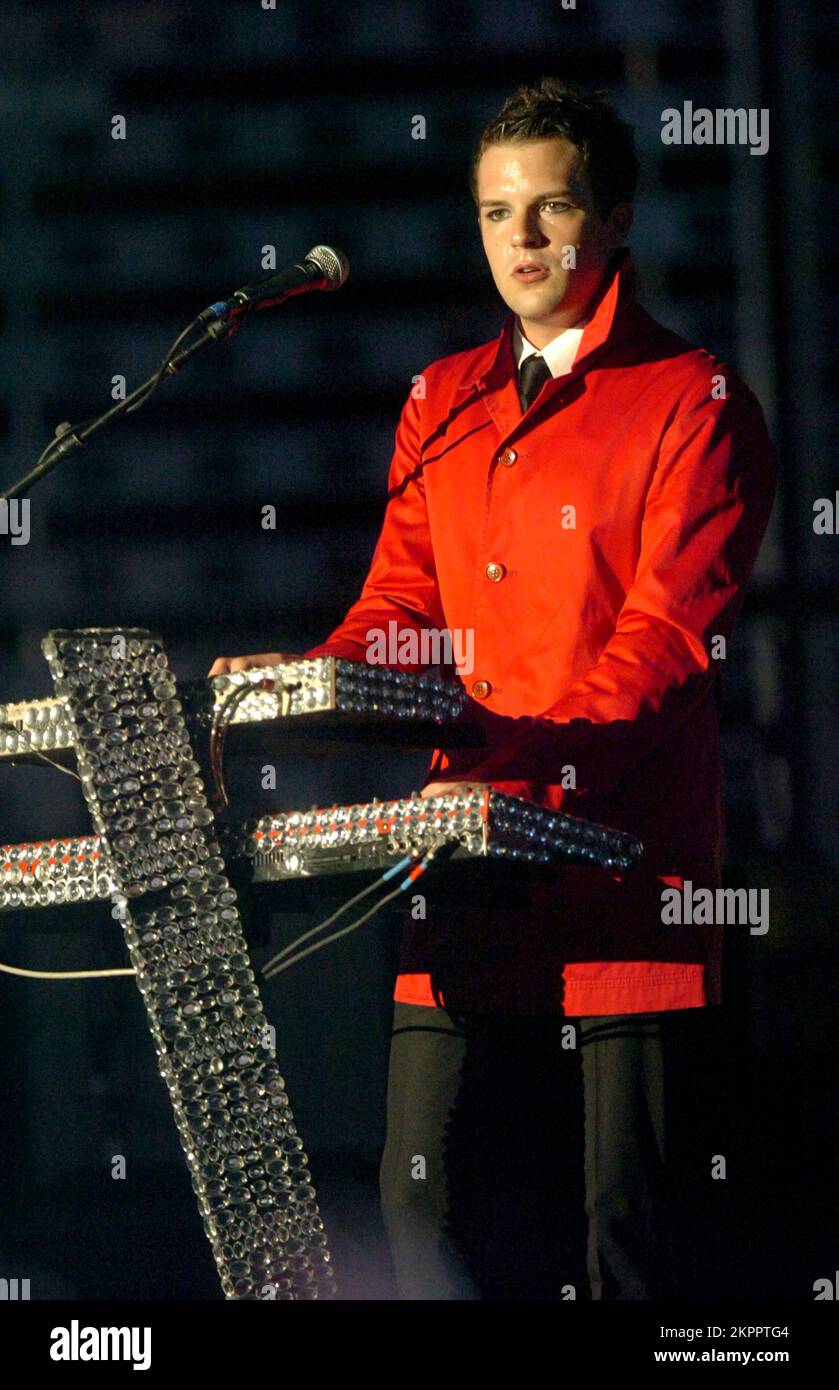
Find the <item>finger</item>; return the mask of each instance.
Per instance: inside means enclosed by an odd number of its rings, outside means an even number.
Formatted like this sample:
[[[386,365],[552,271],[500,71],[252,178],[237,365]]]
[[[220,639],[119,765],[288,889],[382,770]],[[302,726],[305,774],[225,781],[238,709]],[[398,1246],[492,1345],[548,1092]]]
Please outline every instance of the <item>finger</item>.
[[[212,677],[228,673],[229,667],[229,658],[225,657],[220,657],[215,660],[208,673],[208,677]]]
[[[441,795],[445,795],[458,790],[462,789],[462,784],[451,783],[435,782],[428,785],[422,789],[420,795],[425,798]]]
[[[237,657],[231,659],[229,668],[231,673],[247,671],[279,664],[280,659],[277,654],[263,653],[265,654],[250,654]]]

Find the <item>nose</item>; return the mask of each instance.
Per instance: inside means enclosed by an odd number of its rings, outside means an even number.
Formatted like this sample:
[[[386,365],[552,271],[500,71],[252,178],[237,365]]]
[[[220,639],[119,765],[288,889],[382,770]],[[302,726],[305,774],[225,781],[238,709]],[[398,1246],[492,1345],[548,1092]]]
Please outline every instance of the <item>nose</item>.
[[[529,247],[547,244],[548,239],[540,229],[538,208],[529,208],[513,214],[511,218],[511,244],[518,247]]]

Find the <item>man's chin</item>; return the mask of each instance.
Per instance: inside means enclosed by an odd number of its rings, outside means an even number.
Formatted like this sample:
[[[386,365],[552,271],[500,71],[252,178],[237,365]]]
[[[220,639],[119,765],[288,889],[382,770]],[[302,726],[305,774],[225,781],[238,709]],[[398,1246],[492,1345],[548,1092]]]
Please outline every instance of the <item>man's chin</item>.
[[[534,286],[532,291],[525,290],[502,296],[510,309],[521,318],[534,322],[549,321],[557,312],[569,307],[566,292],[561,294],[540,292],[540,287]]]

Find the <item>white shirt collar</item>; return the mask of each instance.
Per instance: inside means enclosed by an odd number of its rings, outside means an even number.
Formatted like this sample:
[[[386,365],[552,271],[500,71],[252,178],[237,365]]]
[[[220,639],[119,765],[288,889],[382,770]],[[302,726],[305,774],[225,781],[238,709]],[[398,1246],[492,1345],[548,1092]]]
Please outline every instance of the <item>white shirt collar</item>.
[[[513,330],[513,350],[518,369],[527,357],[540,351],[548,367],[552,377],[558,377],[571,371],[584,330],[584,325],[562,330],[545,348],[538,350],[522,336],[517,318]]]

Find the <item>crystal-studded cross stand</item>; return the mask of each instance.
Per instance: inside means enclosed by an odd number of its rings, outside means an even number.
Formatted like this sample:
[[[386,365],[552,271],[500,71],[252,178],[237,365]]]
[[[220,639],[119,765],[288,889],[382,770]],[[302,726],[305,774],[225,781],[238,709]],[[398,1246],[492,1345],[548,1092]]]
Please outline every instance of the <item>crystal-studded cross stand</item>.
[[[42,644],[57,690],[69,709],[82,787],[96,830],[107,843],[127,944],[203,1220],[226,1299],[329,1299],[337,1293],[330,1254],[303,1148],[276,1061],[263,1042],[270,1032],[249,959],[237,902],[216,837],[215,822],[162,641],[146,630],[93,629],[51,632]]]

